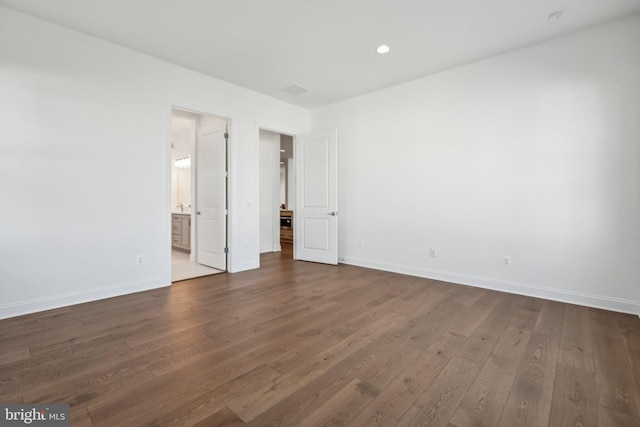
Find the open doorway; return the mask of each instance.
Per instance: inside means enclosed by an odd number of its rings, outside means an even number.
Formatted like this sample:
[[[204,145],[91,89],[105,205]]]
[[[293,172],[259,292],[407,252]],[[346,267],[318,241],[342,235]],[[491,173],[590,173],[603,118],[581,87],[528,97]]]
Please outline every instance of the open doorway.
[[[260,175],[260,253],[281,251],[284,257],[293,258],[294,239],[295,207],[296,203],[295,198],[296,193],[295,182],[295,167],[292,136],[266,130],[260,129],[259,133]]]
[[[171,240],[172,257],[171,270],[172,282],[219,273],[226,270],[227,242],[227,152],[229,121],[219,117],[173,108],[171,116]]]

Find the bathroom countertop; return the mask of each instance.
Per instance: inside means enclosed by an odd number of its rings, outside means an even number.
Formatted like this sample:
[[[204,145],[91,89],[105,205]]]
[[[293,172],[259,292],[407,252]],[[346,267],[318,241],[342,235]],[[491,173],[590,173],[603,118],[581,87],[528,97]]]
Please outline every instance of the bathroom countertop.
[[[192,212],[180,212],[172,211],[172,215],[189,215],[190,217],[191,213]]]

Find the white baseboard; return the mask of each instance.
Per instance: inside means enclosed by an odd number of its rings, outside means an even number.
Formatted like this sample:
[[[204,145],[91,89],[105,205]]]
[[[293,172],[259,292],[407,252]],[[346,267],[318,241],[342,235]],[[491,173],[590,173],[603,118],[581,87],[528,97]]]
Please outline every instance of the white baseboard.
[[[477,276],[446,272],[404,265],[377,262],[368,260],[352,258],[341,258],[340,262],[346,264],[408,275],[466,285],[539,298],[580,305],[620,312],[632,314],[640,316],[640,301],[636,301],[604,296],[545,287],[535,285],[501,280]]]
[[[277,245],[261,247],[260,252],[260,254],[266,253],[279,252],[281,251],[281,246],[282,245],[278,244]]]
[[[140,281],[123,283],[105,287],[80,291],[40,298],[16,302],[8,304],[0,305],[0,319],[4,319],[38,312],[94,301],[138,292],[170,286],[172,283],[164,278],[153,278]]]
[[[248,262],[248,263],[239,264],[229,268],[229,273],[236,273],[240,272],[260,268],[259,263],[252,262]]]

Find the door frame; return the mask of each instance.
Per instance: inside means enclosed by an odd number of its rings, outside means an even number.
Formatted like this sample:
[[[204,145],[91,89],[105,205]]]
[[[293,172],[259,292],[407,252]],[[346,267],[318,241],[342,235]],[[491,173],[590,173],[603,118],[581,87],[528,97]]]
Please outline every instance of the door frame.
[[[260,130],[267,131],[283,135],[291,136],[293,141],[293,157],[295,160],[296,150],[296,139],[300,131],[292,129],[288,127],[277,124],[264,122],[257,122],[255,132],[255,147],[257,155],[256,158],[256,180],[257,196],[256,209],[257,213],[256,218],[257,242],[258,254],[258,267],[260,267],[260,185]],[[296,219],[294,212],[293,245],[293,258],[296,259],[296,227],[295,223]],[[296,175],[298,170],[296,166]],[[294,175],[294,181],[296,178]]]
[[[172,284],[172,262],[171,253],[172,249],[171,240],[171,215],[172,211],[171,194],[171,190],[172,182],[171,178],[172,130],[171,122],[173,110],[179,110],[188,113],[213,117],[226,121],[228,137],[225,142],[226,144],[226,175],[225,208],[228,213],[225,217],[225,225],[226,229],[225,238],[225,247],[229,249],[229,241],[232,241],[231,236],[233,217],[230,207],[233,201],[233,194],[231,190],[233,183],[231,169],[232,162],[231,145],[231,139],[233,135],[233,120],[230,114],[221,111],[217,112],[213,112],[209,109],[205,107],[187,102],[172,101],[168,103],[167,114],[167,124],[165,150],[166,159],[165,160],[167,178],[165,184],[165,232],[167,233],[168,253],[165,272],[170,284]],[[230,249],[226,252],[226,272],[230,271],[230,267],[232,260],[232,252]],[[194,198],[196,189],[192,188],[192,210],[197,200]],[[192,167],[196,164],[195,157],[197,153],[192,151]],[[192,178],[194,175],[194,170],[192,170]],[[195,130],[197,139],[197,128]],[[192,222],[195,228],[195,221]],[[192,232],[192,236],[196,234]]]
[[[260,255],[264,252],[278,252],[281,250],[280,241],[280,228],[279,217],[274,209],[270,213],[270,222],[271,230],[270,239],[271,243],[268,248],[263,248],[262,236],[263,214],[265,214],[262,204],[263,196],[268,196],[262,190],[264,177],[262,176],[263,170],[262,168],[265,145],[270,145],[260,140],[258,155],[259,161],[259,168],[257,172],[259,177],[258,197],[256,202],[259,219],[260,228],[258,230],[259,246],[258,244]],[[269,159],[273,169],[270,177],[272,191],[270,199],[270,204],[275,207],[280,205],[280,198],[276,190],[279,186],[279,170],[276,176],[275,166],[276,157]],[[263,132],[267,132],[275,137],[280,138],[281,134],[265,130],[259,129],[260,138]],[[278,148],[279,150],[280,141],[278,141]]]

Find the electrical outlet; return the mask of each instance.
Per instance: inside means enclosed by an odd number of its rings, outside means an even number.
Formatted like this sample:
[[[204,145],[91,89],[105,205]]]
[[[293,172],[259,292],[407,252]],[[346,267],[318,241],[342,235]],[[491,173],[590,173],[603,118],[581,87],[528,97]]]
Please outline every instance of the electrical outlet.
[[[143,264],[144,260],[144,256],[142,255],[138,255],[137,258],[137,264]]]
[[[503,258],[502,262],[504,266],[510,266],[512,261],[510,256],[503,256]]]
[[[435,248],[430,248],[430,257],[434,258],[437,257],[437,253]]]

